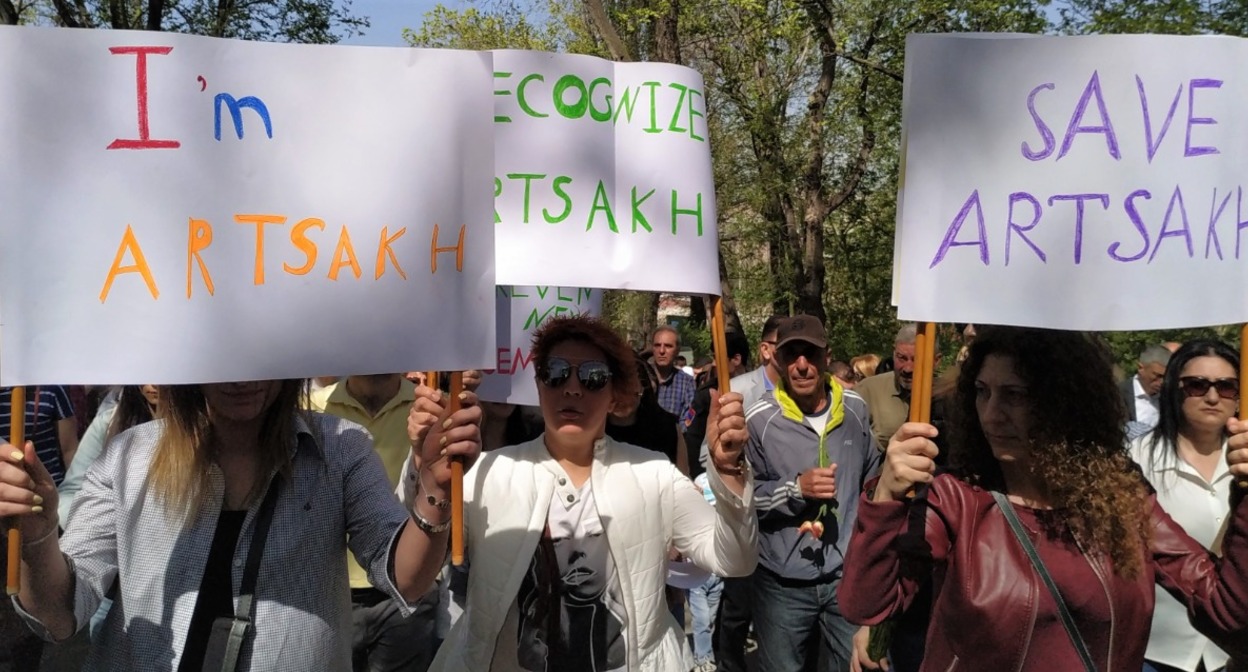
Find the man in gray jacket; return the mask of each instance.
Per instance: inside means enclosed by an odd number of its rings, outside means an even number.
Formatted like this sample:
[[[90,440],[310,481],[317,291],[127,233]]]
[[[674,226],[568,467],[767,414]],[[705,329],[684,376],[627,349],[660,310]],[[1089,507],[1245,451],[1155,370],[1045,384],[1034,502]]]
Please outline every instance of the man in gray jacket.
[[[758,512],[760,561],[753,578],[753,613],[759,648],[759,669],[763,672],[792,672],[802,670],[849,670],[853,637],[857,629],[841,616],[837,596],[843,561],[853,528],[859,496],[864,482],[878,473],[881,456],[872,433],[866,405],[862,398],[838,385],[827,372],[824,326],[815,317],[800,315],[787,320],[778,330],[775,360],[781,375],[778,387],[747,410],[749,437],[745,450],[755,475],[755,504]],[[816,668],[823,648],[823,668]]]

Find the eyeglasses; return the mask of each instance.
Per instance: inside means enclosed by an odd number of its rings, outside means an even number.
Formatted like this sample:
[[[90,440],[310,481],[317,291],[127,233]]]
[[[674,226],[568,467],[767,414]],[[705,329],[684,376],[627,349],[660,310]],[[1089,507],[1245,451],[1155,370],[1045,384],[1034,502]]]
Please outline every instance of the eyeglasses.
[[[1239,395],[1239,380],[1234,378],[1225,378],[1212,380],[1202,377],[1183,377],[1179,379],[1179,387],[1187,397],[1204,397],[1212,387],[1216,389],[1218,396],[1224,399],[1237,399]]]
[[[609,383],[612,377],[609,365],[604,362],[595,360],[587,361],[577,364],[572,364],[563,358],[553,357],[537,372],[539,380],[549,388],[556,389],[563,385],[575,374],[581,386],[587,391],[594,392],[604,389]]]

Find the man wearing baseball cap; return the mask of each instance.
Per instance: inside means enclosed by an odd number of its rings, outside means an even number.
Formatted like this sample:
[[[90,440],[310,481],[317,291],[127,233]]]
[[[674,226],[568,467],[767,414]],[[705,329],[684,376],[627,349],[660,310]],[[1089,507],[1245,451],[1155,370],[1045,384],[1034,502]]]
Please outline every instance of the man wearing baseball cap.
[[[828,372],[824,324],[810,315],[798,315],[784,322],[778,330],[775,357],[781,380],[775,389],[746,412],[750,437],[745,450],[755,474],[755,503],[758,509],[760,562],[753,578],[754,621],[759,645],[759,670],[769,672],[817,669],[815,661],[822,659],[820,670],[849,670],[853,637],[858,629],[841,616],[837,595],[844,556],[854,524],[859,496],[864,482],[878,473],[881,457],[873,435],[865,402],[856,394],[843,388]],[[813,642],[820,641],[823,656]]]

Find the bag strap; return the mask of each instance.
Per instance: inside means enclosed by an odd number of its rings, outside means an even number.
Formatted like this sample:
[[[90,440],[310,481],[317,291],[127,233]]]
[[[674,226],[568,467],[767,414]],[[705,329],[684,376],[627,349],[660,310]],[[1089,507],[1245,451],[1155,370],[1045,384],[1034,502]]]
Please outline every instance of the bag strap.
[[[222,672],[235,672],[243,643],[253,620],[255,586],[281,482],[275,474],[255,520],[255,525],[240,588],[237,610],[233,620],[223,660]]]
[[[1034,569],[1040,576],[1055,602],[1064,628],[1073,644],[1087,672],[1097,672],[1096,666],[1056,585],[1031,541],[1025,532],[1012,506],[1004,494],[994,491],[991,494],[1004,515],[1012,531],[1027,555]]]

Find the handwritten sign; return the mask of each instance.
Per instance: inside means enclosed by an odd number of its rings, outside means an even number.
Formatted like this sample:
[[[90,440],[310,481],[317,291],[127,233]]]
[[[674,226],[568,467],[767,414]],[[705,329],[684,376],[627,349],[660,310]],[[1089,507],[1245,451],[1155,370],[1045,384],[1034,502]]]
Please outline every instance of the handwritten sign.
[[[994,323],[1074,329],[1128,330],[1248,322],[1244,289],[1248,274],[1248,204],[1244,186],[1247,128],[1241,112],[1248,103],[1248,78],[1236,66],[1248,57],[1248,41],[1214,37],[1112,36],[1065,38],[917,35],[907,39],[903,207],[899,213],[898,310],[902,319]]]
[[[0,322],[3,326],[3,383],[180,383],[476,367],[494,362],[494,288],[491,202],[492,59],[489,53],[265,44],[145,32],[5,28],[0,31],[0,130]]]
[[[494,55],[496,170],[494,177],[497,275],[499,284],[577,286],[716,294],[720,292],[715,198],[702,78],[695,70],[668,64],[610,62],[593,57],[499,50]]]
[[[543,286],[499,286],[497,290],[497,343],[495,363],[485,371],[478,395],[482,400],[536,406],[538,402],[535,373],[531,350],[532,335],[541,324],[551,317],[579,314],[597,315],[601,314],[602,292],[596,289]]]

